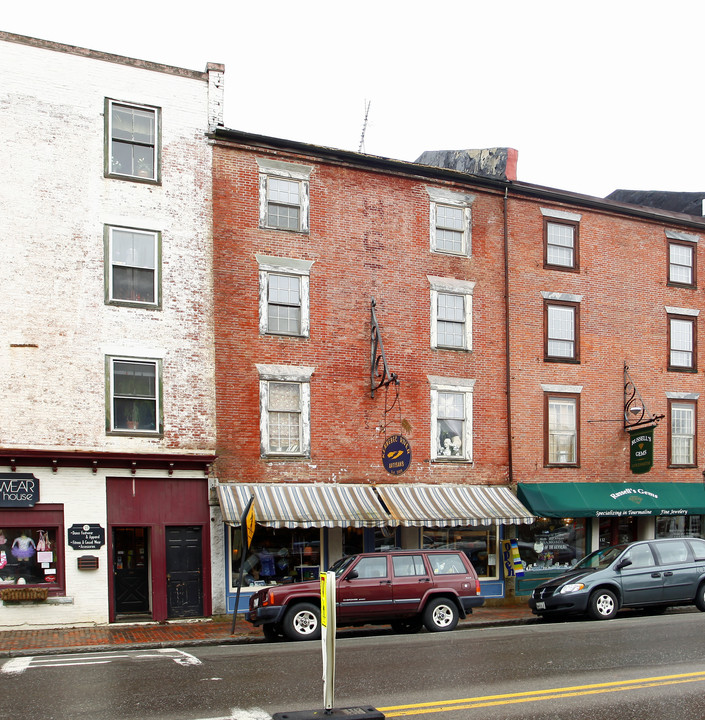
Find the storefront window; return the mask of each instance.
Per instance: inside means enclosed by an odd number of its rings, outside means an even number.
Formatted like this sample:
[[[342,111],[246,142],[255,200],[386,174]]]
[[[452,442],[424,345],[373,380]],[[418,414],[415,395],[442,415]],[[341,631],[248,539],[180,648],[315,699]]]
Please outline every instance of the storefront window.
[[[626,517],[606,518],[600,518],[599,525],[599,548],[607,547],[619,544],[632,542],[637,539],[637,519],[631,515]]]
[[[520,557],[526,573],[545,571],[547,569],[566,569],[585,556],[585,535],[586,523],[584,519],[567,519],[541,519],[530,525],[519,525],[517,531],[518,542]]]
[[[676,517],[668,516],[660,516],[656,518],[656,538],[662,538],[669,537],[673,538],[684,537],[702,537],[702,516],[680,516]]]
[[[53,527],[38,528],[34,527],[5,527],[0,530],[0,586],[17,585],[31,585],[54,586],[58,579],[58,562],[56,546],[57,528]]]
[[[492,526],[485,529],[480,529],[472,527],[432,528],[427,527],[423,529],[423,548],[442,549],[454,549],[461,550],[467,555],[474,567],[479,577],[498,578],[497,540],[498,530],[496,526]]]
[[[292,582],[318,579],[321,568],[321,553],[320,530],[316,528],[306,529],[269,528],[257,525],[250,548],[244,561],[243,574],[243,587]],[[241,529],[237,527],[231,529],[231,588],[237,588],[241,562]]]
[[[364,528],[350,528],[343,528],[343,555],[351,555],[364,552]]]

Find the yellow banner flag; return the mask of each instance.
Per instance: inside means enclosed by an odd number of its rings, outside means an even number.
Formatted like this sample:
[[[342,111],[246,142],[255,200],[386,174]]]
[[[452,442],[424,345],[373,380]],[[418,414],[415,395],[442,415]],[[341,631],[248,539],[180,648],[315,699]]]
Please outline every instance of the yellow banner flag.
[[[256,520],[254,503],[253,501],[247,514],[246,521],[245,525],[246,525],[247,546],[249,549],[255,530]]]

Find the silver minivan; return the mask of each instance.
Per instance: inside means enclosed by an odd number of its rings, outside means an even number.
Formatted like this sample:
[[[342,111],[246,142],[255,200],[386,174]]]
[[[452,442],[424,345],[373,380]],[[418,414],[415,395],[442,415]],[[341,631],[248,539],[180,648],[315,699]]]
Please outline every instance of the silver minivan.
[[[698,538],[679,538],[650,540],[612,546],[595,551],[578,562],[570,571],[536,586],[529,600],[529,606],[535,615],[550,616],[575,613],[586,614],[593,619],[604,620],[612,618],[621,607],[646,608],[653,612],[662,612],[670,606],[693,604],[701,611],[705,611],[705,540]]]

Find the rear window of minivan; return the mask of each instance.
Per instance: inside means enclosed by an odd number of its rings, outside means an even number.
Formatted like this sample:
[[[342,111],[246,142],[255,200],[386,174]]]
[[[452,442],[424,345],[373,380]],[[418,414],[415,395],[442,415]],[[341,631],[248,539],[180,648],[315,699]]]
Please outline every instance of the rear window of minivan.
[[[690,561],[689,550],[686,544],[683,540],[673,540],[671,541],[659,542],[656,547],[662,564],[684,563]]]

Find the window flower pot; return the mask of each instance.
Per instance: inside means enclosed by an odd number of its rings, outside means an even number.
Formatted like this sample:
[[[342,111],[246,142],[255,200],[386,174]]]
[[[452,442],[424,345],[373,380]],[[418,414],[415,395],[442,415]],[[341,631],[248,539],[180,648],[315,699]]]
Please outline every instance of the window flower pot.
[[[36,601],[34,602],[46,601],[48,596],[48,589],[32,587],[28,588],[18,587],[0,589],[0,599],[5,602]]]

